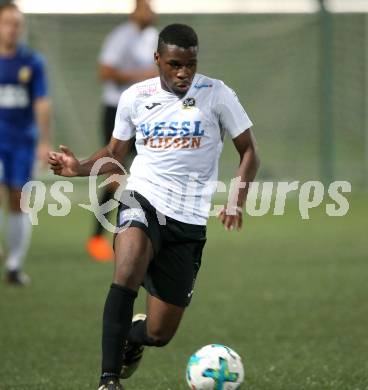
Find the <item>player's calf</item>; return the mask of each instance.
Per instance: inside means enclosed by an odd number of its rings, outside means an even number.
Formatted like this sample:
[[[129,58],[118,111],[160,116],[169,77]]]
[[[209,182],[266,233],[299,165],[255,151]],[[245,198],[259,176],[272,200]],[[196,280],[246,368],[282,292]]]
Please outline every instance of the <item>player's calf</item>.
[[[119,376],[122,365],[122,346],[125,345],[131,326],[133,314],[133,308],[139,286],[143,279],[150,260],[149,241],[144,232],[138,229],[129,229],[117,235],[115,240],[116,262],[115,276],[107,297],[104,309],[103,318],[102,351],[102,379],[107,376],[111,375]]]
[[[152,328],[145,314],[138,314],[133,317],[132,327],[129,334],[128,338],[128,342],[133,345],[142,345],[147,346],[162,347],[167,345],[171,340],[174,336],[175,332],[171,331],[171,329],[165,328]]]
[[[130,378],[137,369],[142,359],[144,350],[144,346],[149,346],[162,347],[168,344],[174,335],[175,332],[168,332],[162,329],[162,330],[157,329],[155,333],[149,333],[147,329],[147,316],[144,314],[138,314],[133,317],[131,329],[123,353],[123,363],[120,377],[123,379]]]
[[[147,342],[148,342],[150,346],[160,347],[164,347],[165,346],[170,342],[174,335],[172,334],[165,333],[164,331],[159,331],[155,333],[154,333],[147,331]]]
[[[137,369],[140,363],[143,356],[144,348],[143,343],[144,345],[144,332],[141,331],[145,328],[146,318],[146,314],[136,314],[132,320],[132,326],[125,347],[123,351],[123,358],[122,367],[121,371],[120,378],[125,379],[130,377]]]

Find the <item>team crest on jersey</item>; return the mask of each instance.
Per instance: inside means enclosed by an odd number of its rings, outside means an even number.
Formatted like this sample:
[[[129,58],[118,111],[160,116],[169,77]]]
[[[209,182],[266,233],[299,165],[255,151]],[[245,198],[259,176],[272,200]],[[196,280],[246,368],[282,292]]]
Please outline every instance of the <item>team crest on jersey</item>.
[[[29,83],[30,79],[31,81],[32,72],[31,68],[27,66],[23,66],[19,71],[18,76],[19,81],[24,84]]]
[[[188,109],[194,107],[195,107],[196,102],[194,98],[186,98],[183,102],[183,107],[184,109]]]

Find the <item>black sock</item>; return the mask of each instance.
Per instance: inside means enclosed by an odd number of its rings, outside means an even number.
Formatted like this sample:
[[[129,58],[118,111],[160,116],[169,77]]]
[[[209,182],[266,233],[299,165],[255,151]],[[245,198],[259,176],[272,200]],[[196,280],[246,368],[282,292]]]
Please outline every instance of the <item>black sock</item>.
[[[146,320],[142,321],[139,321],[133,324],[130,330],[128,337],[128,341],[133,344],[149,346],[153,346],[155,345],[153,341],[154,340],[151,340],[147,334]]]
[[[100,200],[100,204],[104,204],[105,203],[111,199],[113,199],[114,191],[109,190],[111,189],[106,189],[103,193],[101,198]],[[94,233],[94,235],[101,235],[103,234],[105,230],[104,228],[98,220],[96,217],[96,223]],[[107,215],[106,213],[105,216]]]
[[[128,335],[131,325],[134,302],[137,296],[137,292],[126,287],[115,284],[112,284],[106,300],[103,316],[102,352],[102,375],[106,375],[109,374],[110,376],[119,375],[122,367],[122,357],[123,347]]]

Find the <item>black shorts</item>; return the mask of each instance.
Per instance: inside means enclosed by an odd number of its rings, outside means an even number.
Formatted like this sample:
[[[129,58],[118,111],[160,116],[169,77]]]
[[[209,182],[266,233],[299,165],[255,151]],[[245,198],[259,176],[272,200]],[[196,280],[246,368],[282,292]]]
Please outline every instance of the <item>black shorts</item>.
[[[102,119],[103,135],[103,144],[106,145],[109,143],[114,129],[115,123],[115,119],[117,110],[117,106],[104,106],[103,109]],[[131,151],[125,159],[121,162],[126,169],[129,170],[132,162],[137,153],[134,145]]]
[[[151,240],[154,252],[154,257],[150,264],[144,280],[143,285],[150,294],[168,303],[183,307],[189,306],[194,289],[195,282],[201,263],[202,251],[206,241],[206,226],[200,225],[187,224],[162,215],[150,204],[148,200],[138,193],[133,191],[124,191],[117,217],[117,226],[122,228],[137,227],[143,229]]]

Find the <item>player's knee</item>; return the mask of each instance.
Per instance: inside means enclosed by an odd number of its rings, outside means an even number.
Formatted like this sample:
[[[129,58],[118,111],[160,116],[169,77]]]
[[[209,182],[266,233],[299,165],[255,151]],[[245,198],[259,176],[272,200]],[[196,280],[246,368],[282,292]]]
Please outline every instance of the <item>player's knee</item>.
[[[131,258],[124,261],[117,261],[115,272],[114,282],[120,285],[122,285],[133,289],[137,289],[142,282],[144,275],[144,270],[141,270],[140,263],[140,258]]]
[[[9,209],[12,213],[21,213],[22,211],[22,210],[19,204],[10,204]]]
[[[163,347],[169,344],[173,336],[171,334],[159,331],[148,331],[147,334],[150,340],[150,344],[153,346],[158,347]]]
[[[168,345],[171,340],[171,338],[161,337],[155,337],[151,339],[152,345],[156,347],[163,347],[167,345]]]
[[[141,283],[141,282],[135,274],[134,276],[134,272],[129,272],[128,273],[126,269],[120,271],[116,270],[114,279],[114,283],[118,284],[119,285],[127,287],[136,291]]]
[[[19,190],[11,190],[9,193],[9,208],[11,211],[12,212],[21,212],[21,191]]]

